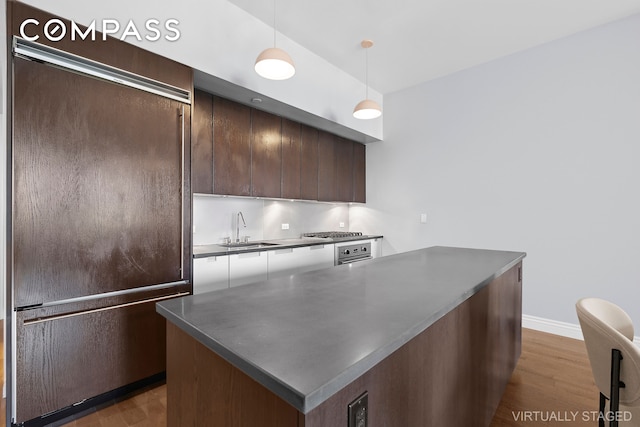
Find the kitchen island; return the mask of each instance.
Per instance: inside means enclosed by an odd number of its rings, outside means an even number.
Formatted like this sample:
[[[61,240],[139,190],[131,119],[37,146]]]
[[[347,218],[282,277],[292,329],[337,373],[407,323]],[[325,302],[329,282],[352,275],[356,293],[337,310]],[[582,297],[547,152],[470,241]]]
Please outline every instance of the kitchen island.
[[[351,265],[346,265],[159,303],[156,310],[167,319],[167,403],[168,425],[294,427],[347,426],[348,405],[367,392],[367,426],[488,425],[520,353],[521,305],[521,263],[525,253],[442,247],[432,247]]]

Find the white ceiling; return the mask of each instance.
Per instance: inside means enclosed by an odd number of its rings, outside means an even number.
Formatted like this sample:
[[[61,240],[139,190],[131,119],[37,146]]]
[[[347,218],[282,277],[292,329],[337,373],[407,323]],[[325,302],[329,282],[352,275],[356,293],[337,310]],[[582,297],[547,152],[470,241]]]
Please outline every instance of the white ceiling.
[[[374,89],[385,94],[464,69],[640,12],[640,0],[320,0],[276,0],[276,29],[289,38],[360,80],[365,81],[365,56],[359,42],[367,37],[376,43],[369,51],[369,85]],[[228,0],[271,26],[274,18],[273,0]]]

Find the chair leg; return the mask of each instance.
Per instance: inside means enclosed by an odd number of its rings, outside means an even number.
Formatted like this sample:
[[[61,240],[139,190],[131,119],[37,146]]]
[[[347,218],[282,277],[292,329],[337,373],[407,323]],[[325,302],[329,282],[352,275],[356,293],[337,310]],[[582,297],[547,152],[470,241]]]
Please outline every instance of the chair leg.
[[[604,394],[600,393],[599,406],[598,426],[601,427],[605,427],[604,414],[607,397]]]
[[[623,358],[619,349],[612,349],[611,374],[610,410],[610,427],[618,427],[617,415],[619,410],[619,392],[620,388],[624,388],[625,386],[624,382],[620,381],[620,363]]]

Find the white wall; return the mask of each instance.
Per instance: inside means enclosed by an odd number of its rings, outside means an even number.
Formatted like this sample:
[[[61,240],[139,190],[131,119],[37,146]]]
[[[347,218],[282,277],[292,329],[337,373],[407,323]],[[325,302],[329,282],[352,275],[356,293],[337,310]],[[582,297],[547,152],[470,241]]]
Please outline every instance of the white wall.
[[[177,42],[137,40],[129,36],[127,41],[202,71],[318,116],[351,128],[378,139],[382,137],[382,120],[363,121],[353,118],[352,111],[365,92],[365,84],[281,34],[277,38],[277,45],[289,53],[296,64],[296,75],[288,81],[271,81],[258,76],[253,69],[255,60],[259,53],[273,44],[273,28],[225,0],[142,1],[116,0],[101,2],[80,2],[76,0],[26,0],[22,2],[86,25],[93,20],[100,22],[104,19],[118,19],[123,28],[131,18],[143,32],[145,20],[153,17],[164,22],[168,18],[178,19],[181,36]],[[368,95],[382,104],[382,96],[371,88]]]
[[[367,207],[351,208],[351,228],[384,234],[385,253],[435,245],[445,245],[525,251],[523,310],[525,314],[577,324],[574,305],[581,296],[600,296],[617,302],[640,324],[640,119],[640,14],[629,18],[421,85],[385,96],[384,142],[367,145]],[[428,224],[419,224],[419,213],[428,213]]]

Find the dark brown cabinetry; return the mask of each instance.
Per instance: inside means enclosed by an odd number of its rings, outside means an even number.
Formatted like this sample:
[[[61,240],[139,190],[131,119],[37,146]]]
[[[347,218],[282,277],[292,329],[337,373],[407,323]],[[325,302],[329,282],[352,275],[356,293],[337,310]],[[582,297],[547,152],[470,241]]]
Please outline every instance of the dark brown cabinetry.
[[[219,97],[213,97],[213,194],[247,196],[251,195],[251,128],[251,108]]]
[[[282,142],[281,135],[281,117],[259,110],[251,109],[251,195],[258,197],[273,197],[277,198],[281,197]]]
[[[113,397],[127,389],[161,378],[165,369],[164,323],[155,311],[155,301],[189,294],[191,273],[190,144],[192,69],[115,39],[51,42],[41,32],[37,43],[14,39],[14,49],[28,47],[32,50],[10,55],[9,146],[11,156],[9,213],[11,227],[8,248],[7,326],[12,330],[6,336],[8,365],[7,380],[7,419],[19,426],[36,418],[34,425],[43,425],[81,409],[95,398]],[[19,35],[19,26],[29,17],[45,23],[56,17],[19,2],[6,2],[12,34]],[[141,89],[122,76],[131,76],[127,71],[134,73],[136,83],[158,82],[154,90]],[[96,70],[109,70],[114,79],[94,78]],[[80,56],[71,64],[61,50]],[[42,31],[43,25],[32,26],[33,32]],[[53,45],[57,51],[44,48],[43,44]],[[164,92],[167,83],[175,87]],[[62,20],[68,29],[71,22]]]
[[[342,138],[337,138],[335,147],[336,153],[336,200],[347,201],[353,201],[354,194],[353,191],[353,179],[354,175],[353,162],[353,147],[355,144],[353,141]]]
[[[366,146],[362,144],[354,142],[353,145],[353,202],[366,203]]]
[[[319,130],[302,124],[301,129],[301,151],[300,194],[301,198],[307,200],[318,200],[318,138]]]
[[[193,192],[197,193],[343,202],[365,202],[365,145],[259,110],[196,90],[194,102],[192,153],[192,168]]]
[[[192,191],[195,193],[213,193],[213,96],[205,92],[195,90],[194,96],[192,146]]]
[[[323,201],[337,201],[336,187],[337,183],[336,168],[336,136],[327,132],[319,131],[318,144],[318,200]]]
[[[282,168],[281,179],[282,177],[281,197],[289,199],[301,199],[301,124],[284,118],[282,120]]]

